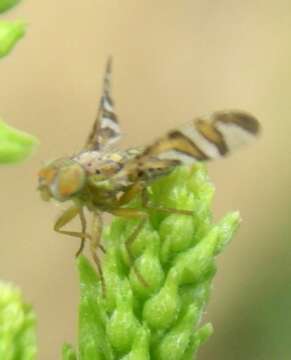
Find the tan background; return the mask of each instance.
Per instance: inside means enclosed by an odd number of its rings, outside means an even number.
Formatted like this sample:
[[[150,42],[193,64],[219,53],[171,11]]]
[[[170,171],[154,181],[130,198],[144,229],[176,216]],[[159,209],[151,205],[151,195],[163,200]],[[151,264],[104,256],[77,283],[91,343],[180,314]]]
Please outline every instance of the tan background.
[[[53,222],[63,207],[41,202],[36,190],[37,172],[43,161],[77,151],[83,143],[95,115],[104,64],[108,54],[114,55],[114,96],[125,135],[124,146],[143,144],[168,129],[189,120],[194,116],[217,109],[234,108],[246,109],[258,116],[264,126],[264,134],[257,143],[227,159],[209,165],[210,174],[217,188],[214,210],[217,218],[229,210],[240,209],[244,221],[236,239],[218,261],[219,270],[207,316],[214,324],[216,333],[201,353],[201,359],[217,360],[228,359],[288,359],[280,345],[276,354],[271,356],[263,334],[273,326],[269,312],[265,315],[263,325],[253,332],[259,336],[260,348],[257,341],[244,344],[242,334],[253,331],[245,320],[255,308],[259,308],[269,299],[275,302],[272,314],[276,320],[283,296],[273,290],[272,274],[285,274],[287,280],[282,282],[281,291],[290,285],[291,254],[288,239],[290,199],[291,64],[291,2],[282,0],[272,1],[189,0],[175,1],[93,0],[81,1],[63,0],[39,1],[27,0],[3,18],[25,18],[30,25],[27,35],[10,56],[2,60],[0,66],[1,91],[0,98],[1,115],[8,123],[37,135],[41,142],[40,149],[34,157],[21,166],[1,168],[1,209],[0,217],[1,235],[0,266],[1,278],[13,281],[23,289],[27,300],[33,304],[38,315],[39,359],[46,360],[58,358],[63,340],[74,342],[76,335],[78,292],[73,256],[78,242],[56,235],[52,230]],[[268,289],[269,293],[262,302],[261,297]]]

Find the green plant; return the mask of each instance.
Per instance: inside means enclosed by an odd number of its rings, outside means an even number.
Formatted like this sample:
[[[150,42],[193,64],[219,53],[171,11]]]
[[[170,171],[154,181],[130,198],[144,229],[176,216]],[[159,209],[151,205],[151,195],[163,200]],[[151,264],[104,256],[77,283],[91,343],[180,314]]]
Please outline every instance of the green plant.
[[[0,164],[9,164],[16,163],[22,161],[28,157],[34,149],[37,146],[38,142],[35,137],[22,131],[16,129],[9,126],[0,120]]]
[[[24,303],[20,290],[13,285],[8,283],[0,282],[0,359],[11,360],[35,360],[36,353],[35,316],[30,306]],[[26,158],[37,144],[37,140],[32,136],[8,126],[4,122],[0,120],[0,164],[7,164],[19,162]],[[22,22],[6,22],[0,21],[0,57],[7,55],[15,45],[18,39],[24,35],[25,27]],[[7,10],[16,4],[18,0],[0,0],[0,13]]]
[[[25,25],[24,23],[19,21],[15,22],[5,21],[1,21],[0,24],[0,58],[5,56],[9,54],[16,44],[18,40],[22,38],[24,36],[25,32]]]
[[[13,285],[12,284],[0,282],[0,359],[11,360],[35,360],[36,352],[35,320],[35,316],[30,306],[24,303],[20,290]]]
[[[77,262],[80,275],[79,342],[78,358],[70,345],[65,345],[63,352],[63,359],[113,359],[134,360],[153,359],[164,360],[193,359],[199,347],[212,334],[212,326],[207,324],[200,327],[201,318],[210,293],[213,277],[216,271],[215,258],[228,244],[239,224],[239,214],[235,213],[228,214],[216,225],[212,225],[210,207],[214,191],[213,186],[209,183],[204,165],[198,165],[192,168],[181,167],[168,176],[154,183],[150,188],[150,196],[152,204],[181,209],[193,210],[193,217],[176,214],[163,214],[155,211],[151,213],[151,219],[134,243],[132,249],[136,259],[135,266],[147,283],[147,288],[137,279],[136,273],[128,263],[124,242],[136,225],[136,221],[115,218],[105,232],[105,240],[106,253],[103,260],[103,265],[106,287],[106,295],[102,293],[98,276],[85,257],[80,257]],[[130,206],[139,207],[140,203],[137,198]]]
[[[1,0],[0,3],[0,13],[8,10],[13,7],[21,1],[19,0]]]
[[[0,58],[5,56],[9,54],[11,50],[12,50],[19,39],[24,36],[26,27],[24,21],[17,21],[13,22],[9,21],[4,21],[0,20]],[[17,4],[21,0],[0,0],[0,13],[4,12],[8,10]]]
[[[0,164],[5,164],[16,163],[24,160],[32,151],[39,142],[33,136],[13,128],[7,125],[0,119]],[[19,39],[24,36],[26,27],[23,21],[18,21],[13,22],[9,21],[0,21],[0,58],[9,54]],[[0,0],[0,13],[6,11],[16,5],[20,0]]]

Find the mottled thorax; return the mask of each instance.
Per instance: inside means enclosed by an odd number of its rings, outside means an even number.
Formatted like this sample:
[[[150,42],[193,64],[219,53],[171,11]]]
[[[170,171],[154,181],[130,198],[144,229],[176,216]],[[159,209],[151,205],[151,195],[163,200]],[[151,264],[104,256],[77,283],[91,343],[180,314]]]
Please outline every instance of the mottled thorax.
[[[78,162],[86,171],[88,175],[98,175],[106,177],[110,177],[114,175],[119,171],[120,171],[123,165],[123,156],[119,153],[105,153],[95,150],[97,151],[86,151],[82,152],[73,159]]]

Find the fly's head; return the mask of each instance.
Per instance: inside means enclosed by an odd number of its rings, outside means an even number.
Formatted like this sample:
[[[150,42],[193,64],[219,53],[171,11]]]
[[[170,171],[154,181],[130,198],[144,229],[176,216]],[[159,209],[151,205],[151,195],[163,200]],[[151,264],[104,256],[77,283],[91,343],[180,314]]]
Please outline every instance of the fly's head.
[[[40,192],[42,199],[46,201],[50,200],[52,198],[58,201],[63,202],[71,199],[81,191],[85,185],[86,181],[86,173],[84,168],[79,163],[72,159],[68,158],[61,158],[47,164],[39,171],[38,176],[38,188]]]

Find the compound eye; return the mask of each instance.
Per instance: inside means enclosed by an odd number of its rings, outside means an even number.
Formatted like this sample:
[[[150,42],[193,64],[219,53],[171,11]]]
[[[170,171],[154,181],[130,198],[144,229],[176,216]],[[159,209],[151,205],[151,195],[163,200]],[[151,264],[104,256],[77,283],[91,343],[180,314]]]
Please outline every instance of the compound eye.
[[[56,175],[56,171],[54,168],[48,167],[40,170],[38,174],[39,180],[39,182],[41,182],[46,185],[48,185],[52,183],[54,178]]]
[[[65,167],[60,169],[59,170],[51,187],[51,191],[54,197],[59,201],[63,201],[67,200],[77,193],[77,192],[81,190],[84,185],[85,181],[85,172],[83,168],[77,163]]]

